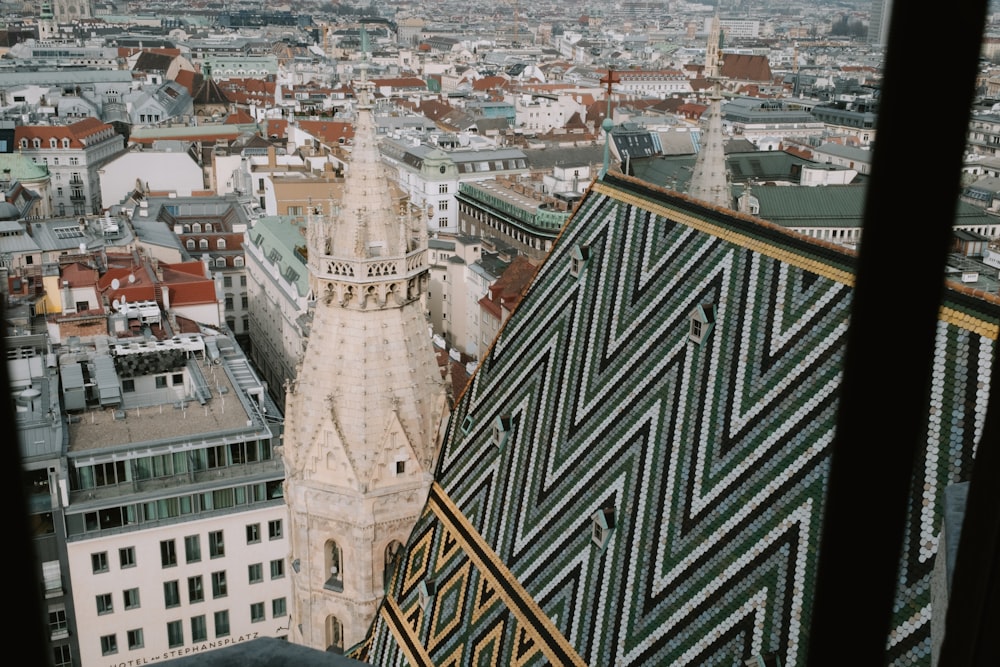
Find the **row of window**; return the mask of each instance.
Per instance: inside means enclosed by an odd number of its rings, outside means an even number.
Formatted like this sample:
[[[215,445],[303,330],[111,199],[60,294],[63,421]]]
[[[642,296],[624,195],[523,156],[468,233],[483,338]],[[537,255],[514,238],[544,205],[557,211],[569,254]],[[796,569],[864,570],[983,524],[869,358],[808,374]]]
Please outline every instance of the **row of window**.
[[[199,562],[201,558],[201,535],[192,535],[184,538],[185,557],[187,563]],[[160,541],[161,567],[169,567],[177,565],[176,539]],[[209,553],[211,558],[217,558],[225,556],[224,530],[208,532]],[[93,573],[109,572],[108,554],[105,550],[91,554]],[[136,566],[136,557],[135,548],[131,546],[119,549],[119,565],[123,569]],[[270,540],[282,539],[283,535],[282,519],[268,521],[268,535]],[[247,544],[260,543],[260,522],[246,525],[246,536]]]
[[[181,605],[181,584],[179,579],[163,582],[164,605],[167,610]],[[196,604],[205,600],[205,588],[203,575],[195,575],[187,578],[188,604]],[[228,594],[228,584],[227,571],[221,570],[210,574],[212,599],[225,598]],[[49,625],[52,636],[57,637],[67,630],[67,622],[65,610],[60,609],[49,613]],[[122,590],[122,602],[124,610],[139,609],[141,604],[139,587]],[[96,595],[95,600],[98,615],[114,614],[114,603],[113,594],[109,592]],[[248,584],[252,585],[264,582],[263,563],[248,564]],[[275,580],[285,577],[285,567],[283,558],[269,561],[270,579]]]
[[[228,288],[232,288],[233,284],[232,276],[227,275],[223,277],[223,287]],[[246,275],[240,275],[240,284],[243,288],[247,286],[247,279]]]
[[[71,140],[64,136],[61,140],[54,138],[50,138],[48,142],[48,148],[60,148],[68,149],[71,145]],[[36,137],[31,140],[31,148],[42,148],[42,140]],[[29,148],[29,142],[27,138],[21,138],[20,143],[21,148]]]
[[[177,648],[185,645],[184,624],[180,619],[167,622],[166,632],[169,648]],[[207,616],[199,615],[190,618],[189,624],[191,643],[208,641]],[[213,613],[214,631],[214,638],[223,638],[230,635],[230,625],[229,610],[222,610]],[[144,647],[144,632],[142,628],[125,631],[126,646],[130,650],[140,649]],[[117,633],[100,636],[100,642],[102,655],[114,655],[119,651]],[[266,621],[264,601],[250,604],[250,618],[253,623]],[[272,618],[280,618],[287,615],[287,604],[285,598],[276,598],[271,601]],[[68,664],[68,649],[66,660],[61,662],[57,653],[56,665]]]
[[[208,250],[210,244],[208,239],[203,238],[197,241],[197,247],[202,250]],[[215,247],[219,250],[225,250],[227,244],[225,238],[220,238],[216,240]],[[187,249],[191,250],[195,249],[196,245],[195,239],[187,239],[185,243]]]
[[[188,451],[137,457],[129,460],[122,460],[86,465],[71,465],[71,490],[75,491],[129,483],[138,480],[155,479],[205,470],[249,464],[273,459],[270,439],[260,440],[232,442],[227,445],[216,445]],[[160,375],[156,377],[156,388],[166,388],[169,380],[172,385],[182,385],[185,377],[182,373]],[[134,381],[129,383],[123,382],[123,391],[134,391]]]
[[[244,485],[195,494],[162,499],[143,503],[103,508],[98,511],[67,515],[66,519],[68,534],[73,535],[96,532],[156,521],[170,520],[178,517],[201,513],[207,513],[239,506],[273,502],[282,499],[281,479],[273,481]]]

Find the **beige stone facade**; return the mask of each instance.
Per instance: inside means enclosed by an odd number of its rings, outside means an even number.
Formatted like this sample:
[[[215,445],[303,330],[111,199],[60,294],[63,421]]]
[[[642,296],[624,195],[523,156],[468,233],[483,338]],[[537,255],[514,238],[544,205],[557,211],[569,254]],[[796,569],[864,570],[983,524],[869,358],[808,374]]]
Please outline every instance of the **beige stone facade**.
[[[291,514],[291,555],[294,603],[291,640],[320,649],[342,651],[364,638],[383,594],[392,554],[404,542],[424,505],[432,479],[448,402],[431,341],[424,300],[429,278],[426,232],[420,220],[401,219],[378,156],[371,108],[364,94],[360,102],[352,159],[348,165],[341,205],[328,215],[309,219],[308,258],[311,291],[317,299],[308,343],[294,383],[287,388],[284,451],[286,466],[286,498]]]

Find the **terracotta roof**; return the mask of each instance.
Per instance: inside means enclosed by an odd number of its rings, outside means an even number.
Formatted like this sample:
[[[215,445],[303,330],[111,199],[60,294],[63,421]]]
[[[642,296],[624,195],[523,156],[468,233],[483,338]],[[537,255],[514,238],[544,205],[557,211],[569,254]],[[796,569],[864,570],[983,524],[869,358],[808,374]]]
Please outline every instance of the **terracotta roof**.
[[[426,82],[419,78],[415,77],[401,77],[397,78],[384,78],[372,80],[376,87],[383,87],[388,86],[392,88],[422,89],[426,89]]]
[[[175,58],[175,56],[147,51],[142,51],[133,66],[133,71],[141,71],[148,72],[159,71],[164,72],[169,69]]]
[[[71,287],[75,287],[96,286],[99,276],[97,270],[77,262],[62,267],[60,271],[60,280],[69,283]]]
[[[725,53],[723,57],[721,72],[722,76],[735,80],[748,81],[758,81],[771,82],[772,75],[767,57],[758,55],[736,54]]]
[[[300,120],[297,125],[304,131],[319,139],[325,143],[331,145],[341,143],[341,139],[346,142],[354,137],[354,127],[350,122],[319,120]]]
[[[487,91],[500,88],[505,89],[510,86],[510,80],[501,76],[488,76],[472,81],[472,87],[474,91]]]
[[[189,93],[193,95],[194,88],[196,84],[196,76],[201,76],[194,71],[181,69],[183,70],[178,71],[173,80],[187,89]]]
[[[249,124],[255,122],[252,116],[245,110],[241,109],[238,109],[228,115],[223,124]]]
[[[80,149],[85,147],[85,139],[107,130],[113,132],[113,126],[93,117],[89,117],[68,125],[23,125],[15,127],[15,139],[18,143],[22,138],[31,139],[37,138],[46,142],[50,139],[56,139],[60,140],[65,138],[70,140],[70,148]]]

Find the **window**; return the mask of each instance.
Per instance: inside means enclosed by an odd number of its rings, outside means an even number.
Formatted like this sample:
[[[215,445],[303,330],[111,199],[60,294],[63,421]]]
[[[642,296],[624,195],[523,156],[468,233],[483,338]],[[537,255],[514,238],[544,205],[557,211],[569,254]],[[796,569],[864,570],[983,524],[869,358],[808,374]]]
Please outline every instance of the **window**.
[[[213,598],[225,597],[227,594],[226,574],[224,570],[212,573]]]
[[[107,552],[99,552],[91,555],[92,561],[92,568],[94,573],[108,572],[108,563]]]
[[[113,603],[111,593],[106,593],[104,594],[100,594],[96,596],[96,601],[98,614],[108,614],[113,612]]]
[[[204,598],[203,579],[201,575],[188,577],[189,603],[203,602]]]
[[[248,524],[246,527],[246,531],[247,543],[250,544],[260,542],[260,526],[259,522],[254,524]]]
[[[50,636],[56,638],[68,635],[68,623],[65,609],[59,609],[49,612],[48,617]]]
[[[448,217],[439,217],[438,220],[439,227],[447,227],[449,221]]]
[[[282,536],[282,522],[279,518],[278,520],[272,520],[268,522],[269,536],[270,540],[280,539]]]
[[[215,637],[224,637],[230,634],[228,610],[214,612]]]
[[[54,667],[69,667],[72,663],[72,657],[69,645],[53,646],[53,663]]]
[[[117,653],[117,640],[115,634],[102,636],[100,639],[102,655],[111,655]]]
[[[78,166],[79,164],[79,158],[77,157],[70,157],[70,165],[74,166]]]
[[[244,265],[244,258],[240,256],[238,256],[233,258],[233,266],[237,268],[242,268]]]
[[[250,610],[251,622],[254,623],[264,621],[265,619],[264,602],[251,603]]]
[[[179,583],[176,579],[172,581],[168,581],[163,584],[164,591],[165,607],[170,608],[175,607],[180,605]]]
[[[216,558],[224,556],[225,554],[223,535],[223,531],[215,531],[210,533],[209,534],[209,549],[211,558]]]
[[[570,261],[570,272],[572,276],[579,277],[590,257],[590,250],[589,246],[583,245],[577,245],[572,249]]]
[[[187,239],[185,243],[186,248],[189,250],[194,250],[196,245],[195,241],[192,239]]]
[[[395,475],[405,474],[405,461],[395,461]]]
[[[207,250],[209,248],[209,244],[208,240],[203,238],[199,240],[198,245],[199,245],[199,249],[203,250]]]
[[[226,240],[222,238],[218,238],[216,242],[216,247],[218,250],[222,250],[226,249]]]
[[[276,618],[285,616],[287,614],[286,603],[286,599],[283,597],[272,600],[272,616]]]
[[[203,615],[199,615],[191,618],[190,624],[191,626],[191,634],[192,642],[199,642],[207,640],[207,628],[206,617]]]
[[[200,544],[200,536],[195,535],[185,537],[185,546],[186,562],[189,563],[197,562],[201,560]]]
[[[127,637],[128,647],[130,650],[143,648],[144,646],[143,630],[141,629],[127,630]]]
[[[249,300],[247,295],[242,295],[241,298],[241,303],[242,307],[245,311],[249,306]]]
[[[704,303],[698,305],[689,315],[689,325],[688,336],[691,341],[700,345],[705,341],[712,330],[714,326],[715,312],[714,305],[709,303]]]
[[[610,540],[612,531],[615,525],[615,517],[614,508],[608,508],[600,509],[591,516],[592,523],[591,528],[591,539],[593,544],[602,551],[606,548]]]
[[[184,641],[183,636],[183,629],[182,622],[178,620],[167,622],[168,644],[170,648],[175,648],[183,645]]]
[[[135,609],[140,607],[139,588],[131,588],[123,591],[123,608],[127,610],[130,609]]]
[[[224,301],[224,308],[227,310],[232,310],[234,306],[234,296],[227,294]]]
[[[177,565],[177,560],[175,540],[171,539],[169,540],[160,541],[161,557],[161,563],[162,567],[169,567]]]
[[[262,563],[255,563],[248,566],[248,579],[250,584],[259,583],[263,581],[262,567]]]
[[[136,565],[135,550],[133,546],[119,549],[120,568],[126,568],[133,567]]]
[[[280,578],[284,576],[284,559],[277,559],[270,562],[270,567],[271,579],[275,579]]]
[[[329,577],[325,583],[323,588],[339,592],[343,592],[342,555],[339,546],[335,541],[331,540],[325,546],[326,568],[329,573]]]
[[[440,183],[442,184],[439,184],[438,189],[439,194],[447,194],[448,192],[448,184],[444,183]]]
[[[157,389],[162,389],[167,388],[168,384],[166,375],[160,375],[155,377],[155,385]]]
[[[230,276],[224,276],[223,279],[223,287],[228,288],[232,287],[232,277]]]

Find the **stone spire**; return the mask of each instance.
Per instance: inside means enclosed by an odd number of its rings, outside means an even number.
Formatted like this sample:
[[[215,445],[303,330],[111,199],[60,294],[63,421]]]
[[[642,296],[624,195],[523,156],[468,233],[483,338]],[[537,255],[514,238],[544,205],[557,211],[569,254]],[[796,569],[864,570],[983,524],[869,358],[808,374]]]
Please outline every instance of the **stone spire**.
[[[448,411],[444,384],[431,340],[423,302],[429,276],[426,234],[411,217],[400,214],[378,153],[369,82],[362,74],[353,149],[341,201],[322,214],[310,217],[307,238],[308,266],[315,307],[311,331],[294,385],[287,392],[283,453],[286,469],[286,502],[290,513],[294,609],[290,640],[321,649],[341,650],[362,639],[373,618],[393,565],[392,555],[404,543],[424,504],[431,483],[440,441],[440,430]]]
[[[721,35],[719,17],[716,13],[706,50],[705,75],[707,80],[712,83],[707,114],[703,127],[701,143],[688,189],[688,195],[723,208],[731,208],[731,181],[724,150],[724,135],[721,110],[722,97],[721,86],[722,82],[721,67]]]

